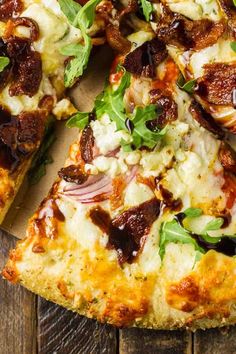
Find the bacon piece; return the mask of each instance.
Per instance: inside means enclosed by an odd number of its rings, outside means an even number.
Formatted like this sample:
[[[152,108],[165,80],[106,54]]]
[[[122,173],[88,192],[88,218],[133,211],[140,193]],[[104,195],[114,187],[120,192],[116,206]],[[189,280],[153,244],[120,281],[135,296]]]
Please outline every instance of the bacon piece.
[[[127,262],[131,263],[143,246],[146,238],[154,221],[157,219],[160,213],[160,201],[155,198],[152,199],[143,203],[136,207],[131,208],[111,220],[109,213],[107,212],[99,206],[97,206],[91,210],[89,215],[93,223],[109,236],[109,240],[107,246],[108,248],[117,250],[118,258],[120,264]]]
[[[227,64],[225,63],[213,63],[204,65],[204,76],[198,79],[198,84],[194,92],[212,104],[221,105],[235,105],[235,102],[233,102],[233,93],[236,89],[236,63]]]
[[[35,111],[33,112],[21,112],[17,119],[17,125],[18,135],[17,137],[18,149],[21,153],[26,154],[33,153],[38,146],[40,145],[45,129],[44,115],[39,111]]]
[[[214,22],[208,19],[205,19],[193,21],[181,15],[176,13],[172,13],[168,8],[165,8],[165,14],[159,22],[157,29],[157,37],[167,44],[172,44],[178,46],[180,45],[184,48],[188,49],[193,48],[199,50],[209,46],[213,45],[223,33],[225,29],[225,26],[223,22]]]
[[[218,125],[210,114],[203,110],[203,109],[200,104],[199,104],[195,101],[193,101],[190,106],[189,109],[190,113],[191,113],[193,118],[203,127],[207,130],[218,136],[218,137],[222,139],[224,136],[225,135],[221,128]]]
[[[85,163],[91,163],[93,159],[93,155],[94,139],[92,128],[89,126],[83,130],[80,140],[80,148],[81,156]]]
[[[232,148],[230,145],[225,142],[221,142],[221,146],[220,147],[218,157],[219,155],[219,159],[222,165],[227,172],[232,172],[230,173],[236,174],[236,153]]]
[[[131,47],[131,43],[129,40],[122,36],[122,35],[119,28],[120,27],[110,24],[106,27],[106,35],[108,44],[115,50],[121,54],[125,54],[130,51]]]
[[[23,4],[21,0],[2,0],[0,3],[0,20],[6,20],[18,15],[23,11]]]
[[[82,170],[80,166],[75,165],[71,165],[61,169],[58,173],[59,177],[65,180],[65,181],[75,183],[80,185],[87,181],[88,177],[88,175]]]
[[[148,234],[153,223],[159,215],[160,211],[160,201],[155,198],[143,203],[136,207],[131,208],[121,214],[112,220],[112,230],[109,235],[108,247],[115,248],[118,253],[118,257],[121,264],[125,262],[131,262],[137,255],[139,251],[143,246],[147,235]]]
[[[161,114],[155,119],[149,122],[148,123],[149,130],[150,129],[154,131],[158,128],[163,127],[169,123],[175,121],[178,117],[178,107],[171,94],[172,93],[165,92],[164,93],[160,90],[158,89],[154,89],[150,91],[151,99],[151,104],[155,103],[161,110]]]
[[[9,94],[12,96],[16,95],[16,96],[25,94],[31,97],[36,94],[39,88],[41,82],[42,76],[42,66],[41,57],[39,53],[31,49],[31,44],[28,39],[11,36],[6,40],[7,46],[7,53],[13,63],[12,74],[13,72],[13,81],[10,86],[9,90]]]
[[[13,116],[6,110],[0,107],[0,166],[8,169],[13,172],[17,167],[22,159],[26,156],[33,153],[39,145],[42,139],[44,131],[44,117],[39,111],[31,112],[23,112],[18,116]]]
[[[146,42],[142,45],[127,55],[124,62],[124,66],[126,70],[135,75],[149,77],[156,77],[156,66],[160,64],[167,56],[167,51],[164,43],[156,38],[155,38],[150,41]]]

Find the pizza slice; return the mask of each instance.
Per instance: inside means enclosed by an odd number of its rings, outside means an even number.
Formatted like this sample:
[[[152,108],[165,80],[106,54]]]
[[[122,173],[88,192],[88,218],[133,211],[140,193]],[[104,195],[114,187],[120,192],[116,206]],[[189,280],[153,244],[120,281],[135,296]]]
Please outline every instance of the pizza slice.
[[[191,329],[221,326],[236,322],[236,260],[235,255],[236,235],[236,156],[232,148],[220,139],[221,132],[214,121],[205,120],[200,107],[187,93],[179,89],[176,82],[180,73],[173,60],[168,57],[165,47],[152,33],[141,30],[128,36],[132,48],[130,53],[118,56],[112,67],[108,83],[103,93],[97,97],[93,112],[77,112],[67,124],[81,129],[78,140],[70,148],[65,167],[59,171],[59,177],[37,211],[29,222],[26,239],[19,242],[12,252],[2,273],[5,278],[14,283],[19,283],[36,293],[69,309],[91,318],[118,326],[136,326],[140,327],[170,329],[185,327]]]
[[[236,8],[234,0],[197,1],[191,0],[161,0],[158,4],[154,4],[152,8],[156,17],[155,19],[149,16],[148,20],[152,19],[152,25],[159,39],[163,40],[167,45],[169,53],[180,68],[184,78],[180,84],[187,91],[193,93],[196,99],[215,119],[217,123],[221,124],[235,134],[236,130],[236,32]]]
[[[107,4],[109,11],[104,8],[101,16],[96,6],[100,2],[91,0],[83,7],[78,3],[73,1],[56,0],[46,1],[18,0],[14,1],[2,1],[0,5],[0,138],[0,222],[2,221],[26,173],[29,169],[33,157],[45,137],[47,146],[50,138],[47,134],[52,115],[58,119],[66,118],[75,112],[74,107],[64,95],[65,87],[71,87],[82,74],[87,64],[92,47],[103,43],[105,36],[105,21],[102,16],[106,17],[111,9]]]

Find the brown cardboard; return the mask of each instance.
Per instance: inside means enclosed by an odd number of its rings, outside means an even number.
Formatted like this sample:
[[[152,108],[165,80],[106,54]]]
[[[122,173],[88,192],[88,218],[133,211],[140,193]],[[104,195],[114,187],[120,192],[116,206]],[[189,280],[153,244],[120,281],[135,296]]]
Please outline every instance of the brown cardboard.
[[[33,186],[27,186],[27,178],[26,178],[17,195],[1,227],[12,234],[16,237],[21,239],[25,237],[25,232],[28,220],[36,210],[42,200],[47,194],[54,181],[57,177],[58,170],[63,166],[68,153],[69,147],[72,142],[75,141],[78,135],[78,129],[75,128],[71,129],[65,127],[65,122],[56,122],[56,133],[57,139],[51,149],[50,153],[53,158],[54,162],[47,166],[47,174],[41,179],[39,183]],[[107,75],[112,58],[112,54],[108,48],[103,48],[95,54],[83,78],[75,89],[71,90],[70,96],[73,102],[80,111],[90,111],[93,106],[94,99],[99,92],[103,89],[105,78]]]

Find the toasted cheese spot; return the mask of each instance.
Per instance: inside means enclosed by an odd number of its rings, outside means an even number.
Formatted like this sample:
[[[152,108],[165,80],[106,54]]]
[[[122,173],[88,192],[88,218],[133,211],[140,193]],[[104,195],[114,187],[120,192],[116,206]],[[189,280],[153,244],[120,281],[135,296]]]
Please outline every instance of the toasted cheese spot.
[[[166,287],[166,300],[171,307],[186,312],[190,312],[196,309],[198,313],[200,310],[211,311],[214,315],[214,307],[216,307],[215,312],[217,314],[217,308],[224,307],[229,308],[231,302],[236,300],[236,262],[235,258],[231,258],[214,251],[210,251],[205,255],[204,255],[194,271],[177,282],[169,283]]]

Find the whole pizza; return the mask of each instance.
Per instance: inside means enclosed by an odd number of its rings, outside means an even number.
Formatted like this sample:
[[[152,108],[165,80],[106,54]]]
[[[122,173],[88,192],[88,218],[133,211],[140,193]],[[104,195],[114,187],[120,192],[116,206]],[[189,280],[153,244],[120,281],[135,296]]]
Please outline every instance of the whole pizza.
[[[2,172],[0,179],[4,197],[9,184],[13,189],[7,200],[11,201],[43,138],[49,121],[53,115],[60,119],[70,117],[65,126],[78,128],[78,139],[71,145],[67,159],[50,191],[29,221],[25,239],[11,251],[6,265],[2,272],[3,277],[71,310],[91,318],[120,327],[131,326],[160,329],[187,328],[191,329],[217,327],[236,323],[236,150],[236,3],[230,0],[214,1],[157,1],[153,3],[146,0],[115,3],[104,0],[79,3],[72,0],[48,1],[6,2],[0,5],[2,39],[0,64],[3,63],[1,93],[0,160]],[[65,87],[71,87],[83,73],[94,47],[106,42],[113,48],[115,54],[104,89],[97,97],[92,112],[78,112],[63,94]]]

